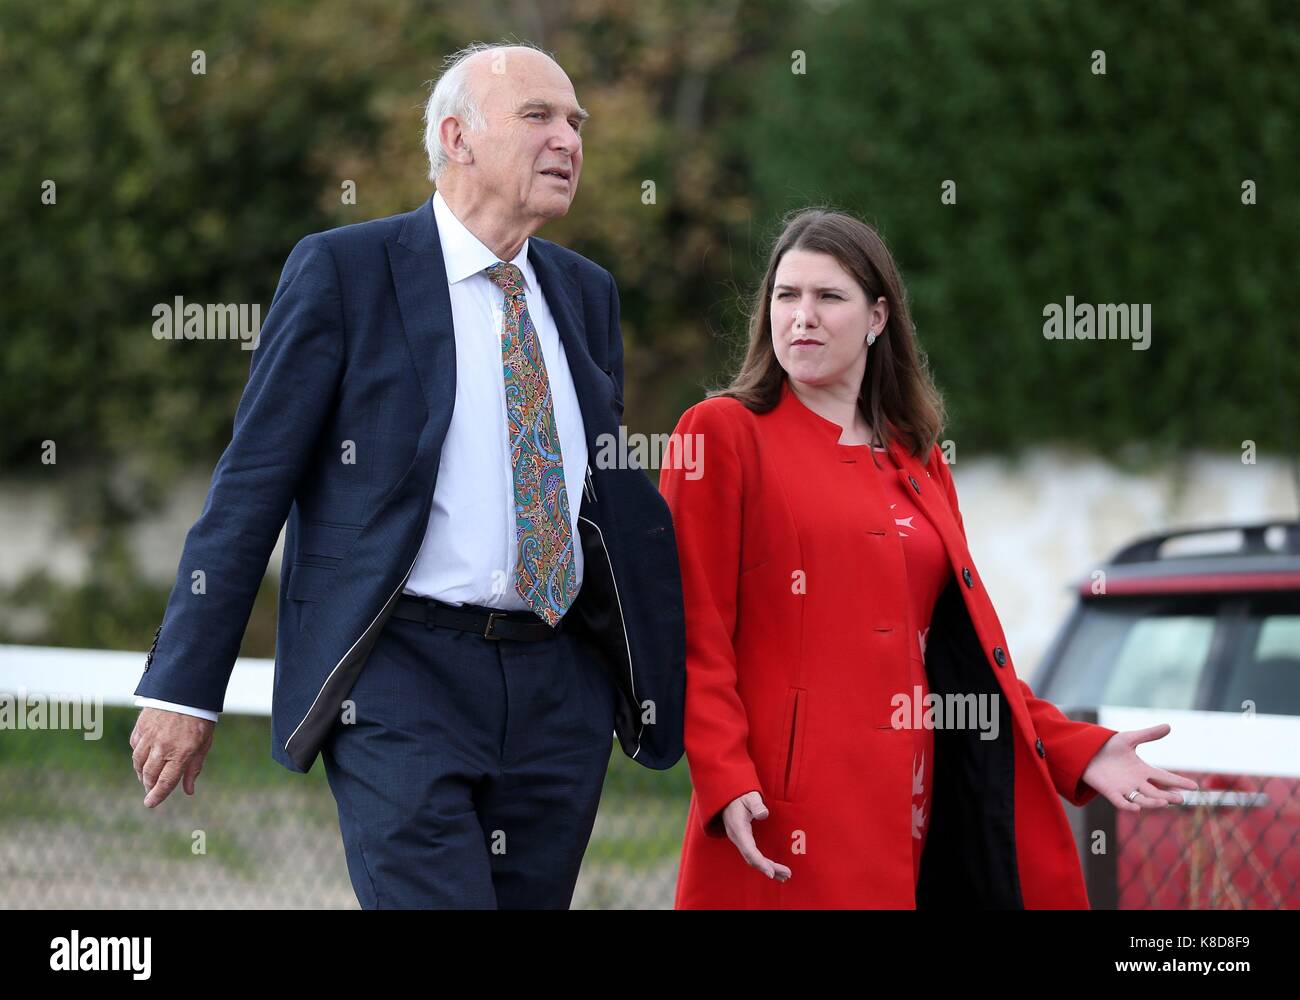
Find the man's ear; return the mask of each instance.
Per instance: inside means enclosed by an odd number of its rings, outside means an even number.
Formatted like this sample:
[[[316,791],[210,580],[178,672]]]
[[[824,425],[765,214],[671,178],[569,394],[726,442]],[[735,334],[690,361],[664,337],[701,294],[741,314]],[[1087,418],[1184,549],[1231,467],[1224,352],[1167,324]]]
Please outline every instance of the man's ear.
[[[456,118],[449,116],[440,123],[439,130],[439,138],[448,157],[459,163],[466,164],[473,162],[473,153],[466,140],[465,133],[460,123]]]

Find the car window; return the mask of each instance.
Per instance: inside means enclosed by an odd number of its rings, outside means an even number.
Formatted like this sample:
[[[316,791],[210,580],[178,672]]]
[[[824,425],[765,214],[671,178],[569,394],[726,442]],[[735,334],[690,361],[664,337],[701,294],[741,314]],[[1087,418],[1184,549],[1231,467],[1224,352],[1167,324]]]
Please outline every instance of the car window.
[[[1212,706],[1218,710],[1239,712],[1245,710],[1266,714],[1300,715],[1300,612],[1280,605],[1277,598],[1271,601],[1261,599],[1253,604],[1243,632],[1242,640],[1229,658],[1225,681]]]
[[[1197,687],[1207,662],[1215,625],[1214,619],[1204,616],[1177,616],[1172,615],[1136,619],[1123,638],[1103,694],[1102,704],[1185,709],[1194,708]]]
[[[1255,652],[1256,660],[1280,656],[1294,659],[1300,651],[1300,615],[1273,615],[1263,619]]]
[[[1047,697],[1063,708],[1105,705],[1181,709],[1195,708],[1197,692],[1208,665],[1218,623],[1215,607],[1181,608],[1166,602],[1110,600],[1087,605],[1061,651],[1056,667],[1050,674]]]

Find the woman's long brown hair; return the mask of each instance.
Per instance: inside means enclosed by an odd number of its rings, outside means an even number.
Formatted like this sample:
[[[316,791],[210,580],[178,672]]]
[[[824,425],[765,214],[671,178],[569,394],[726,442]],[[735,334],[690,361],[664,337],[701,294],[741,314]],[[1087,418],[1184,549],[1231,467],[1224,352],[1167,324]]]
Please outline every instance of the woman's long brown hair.
[[[870,349],[859,395],[859,408],[880,443],[889,444],[891,423],[907,450],[924,463],[942,432],[946,418],[943,401],[930,376],[927,358],[917,345],[903,284],[891,253],[874,228],[849,214],[819,208],[799,211],[787,217],[771,251],[766,272],[749,308],[748,345],[743,362],[728,386],[708,394],[735,397],[754,412],[763,413],[777,406],[786,375],[774,353],[771,330],[771,301],[776,271],[786,252],[795,249],[832,255],[857,282],[872,302],[884,294],[889,304],[889,319]]]

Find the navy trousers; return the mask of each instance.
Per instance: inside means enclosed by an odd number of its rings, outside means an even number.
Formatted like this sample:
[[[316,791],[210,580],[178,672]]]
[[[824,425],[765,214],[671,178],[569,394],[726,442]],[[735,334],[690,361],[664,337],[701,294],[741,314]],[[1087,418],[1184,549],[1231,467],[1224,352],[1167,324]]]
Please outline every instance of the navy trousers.
[[[615,694],[614,683],[586,643],[562,626],[553,638],[532,642],[487,639],[474,633],[390,618],[349,695],[356,719],[337,721],[321,752],[336,802],[351,882],[362,908],[568,908],[591,832],[613,744]]]

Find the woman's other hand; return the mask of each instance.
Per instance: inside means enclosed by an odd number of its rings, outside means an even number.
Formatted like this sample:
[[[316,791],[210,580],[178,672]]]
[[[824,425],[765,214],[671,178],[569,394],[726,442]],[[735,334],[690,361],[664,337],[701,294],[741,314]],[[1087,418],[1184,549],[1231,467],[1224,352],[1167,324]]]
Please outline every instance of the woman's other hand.
[[[747,863],[760,871],[767,877],[783,882],[790,878],[792,872],[788,867],[772,861],[761,854],[757,848],[752,831],[752,823],[757,820],[764,820],[770,815],[758,791],[750,791],[733,800],[723,809],[722,818],[727,835]]]

